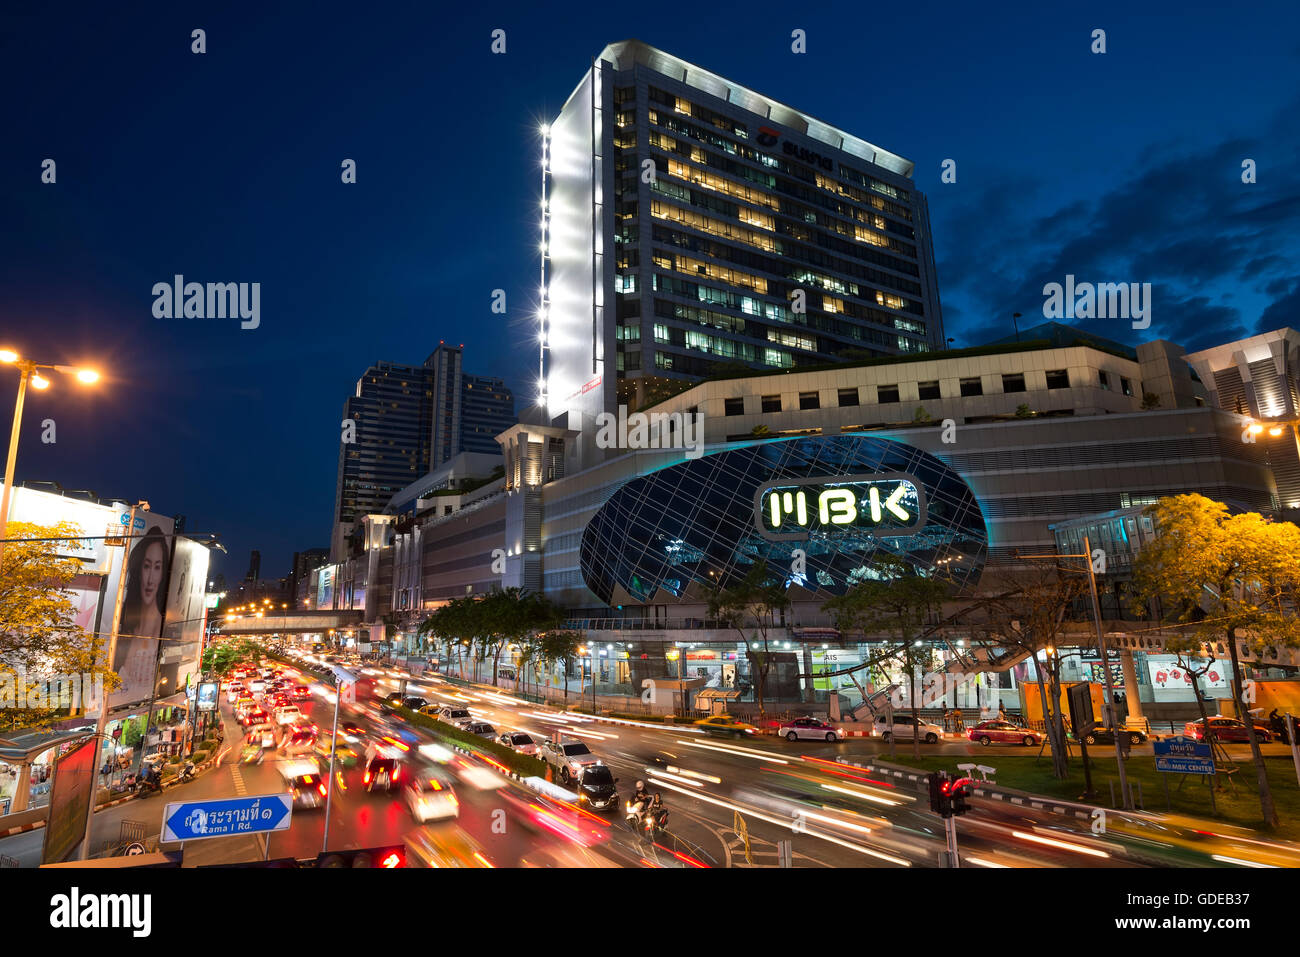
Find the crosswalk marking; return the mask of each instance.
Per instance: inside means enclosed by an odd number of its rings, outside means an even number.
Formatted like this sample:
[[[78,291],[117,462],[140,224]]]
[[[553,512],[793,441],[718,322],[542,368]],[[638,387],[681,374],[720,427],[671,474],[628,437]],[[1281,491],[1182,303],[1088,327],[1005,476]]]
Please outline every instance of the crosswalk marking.
[[[246,793],[246,788],[238,766],[231,766],[232,777],[236,794],[241,796]]]

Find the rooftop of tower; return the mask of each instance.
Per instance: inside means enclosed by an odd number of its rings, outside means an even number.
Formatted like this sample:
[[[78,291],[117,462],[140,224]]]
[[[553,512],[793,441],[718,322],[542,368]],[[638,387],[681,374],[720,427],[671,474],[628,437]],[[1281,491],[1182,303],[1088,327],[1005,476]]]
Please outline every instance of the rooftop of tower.
[[[629,69],[636,64],[641,64],[691,87],[707,93],[797,131],[813,139],[903,176],[911,177],[915,163],[828,124],[803,112],[635,39],[630,39],[607,45],[596,59],[611,62],[619,70]]]

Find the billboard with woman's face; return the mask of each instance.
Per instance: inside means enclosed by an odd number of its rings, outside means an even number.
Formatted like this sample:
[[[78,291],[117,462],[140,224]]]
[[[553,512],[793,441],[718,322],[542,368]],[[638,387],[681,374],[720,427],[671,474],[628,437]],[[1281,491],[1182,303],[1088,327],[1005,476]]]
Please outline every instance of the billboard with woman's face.
[[[167,600],[172,557],[173,520],[147,512],[139,512],[125,549],[125,587],[117,644],[112,664],[122,683],[110,696],[110,707],[146,700],[152,695]],[[112,602],[116,595],[122,568],[119,558],[107,584],[105,608],[100,627],[105,636],[111,632]],[[124,526],[129,522],[130,513],[124,510],[121,521]]]
[[[197,671],[205,618],[204,595],[210,553],[207,547],[182,536],[176,541],[167,596],[163,640],[157,677],[157,696],[165,699],[183,690],[191,673]]]

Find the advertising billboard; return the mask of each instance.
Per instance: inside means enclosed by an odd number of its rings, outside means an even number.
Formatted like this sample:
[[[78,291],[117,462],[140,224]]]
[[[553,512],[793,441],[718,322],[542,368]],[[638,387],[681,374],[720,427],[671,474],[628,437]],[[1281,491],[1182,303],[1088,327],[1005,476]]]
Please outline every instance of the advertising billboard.
[[[157,695],[163,699],[185,688],[188,677],[198,670],[205,617],[204,596],[210,553],[207,547],[191,540],[178,537],[173,554],[173,565],[167,592],[165,619],[157,671]]]
[[[50,805],[50,813],[44,835],[42,864],[60,863],[71,859],[84,838],[89,802],[92,798],[97,770],[97,757],[96,738],[88,738],[74,746],[56,759]]]
[[[1192,677],[1181,662],[1176,659],[1161,661],[1149,656],[1147,662],[1148,672],[1154,688],[1162,690],[1193,690]],[[1198,673],[1198,684],[1201,689],[1226,689],[1228,685],[1226,668],[1217,664],[1210,665],[1207,671],[1201,673],[1206,666],[1206,661],[1193,659],[1188,662]]]
[[[100,616],[99,630],[104,636],[111,635],[114,603],[125,563],[125,582],[118,639],[111,668],[119,675],[122,684],[109,695],[109,709],[149,699],[153,693],[172,565],[173,519],[150,512],[138,512],[125,548],[114,549],[118,554],[109,573]],[[124,508],[117,517],[117,524],[125,529],[130,524],[130,511]]]

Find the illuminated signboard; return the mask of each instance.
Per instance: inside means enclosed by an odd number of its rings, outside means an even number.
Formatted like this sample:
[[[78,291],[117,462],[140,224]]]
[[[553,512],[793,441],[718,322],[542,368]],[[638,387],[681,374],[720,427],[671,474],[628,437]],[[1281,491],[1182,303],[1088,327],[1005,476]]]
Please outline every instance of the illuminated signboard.
[[[845,533],[889,535],[903,535],[920,530],[926,523],[926,505],[921,483],[913,477],[902,473],[815,477],[789,480],[760,487],[754,501],[756,527],[768,540],[794,540],[812,537],[831,537]]]

